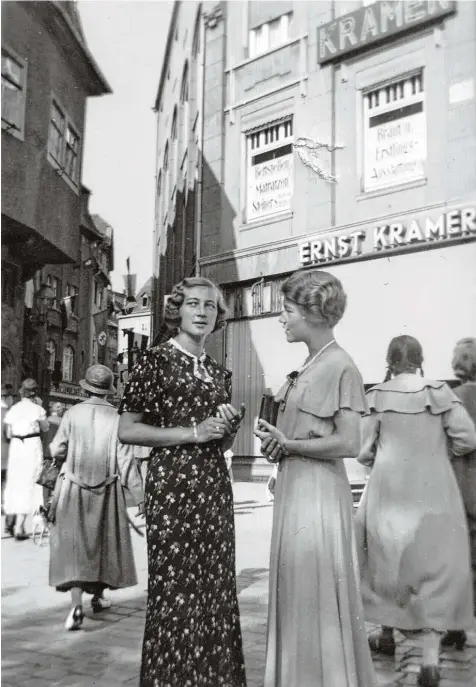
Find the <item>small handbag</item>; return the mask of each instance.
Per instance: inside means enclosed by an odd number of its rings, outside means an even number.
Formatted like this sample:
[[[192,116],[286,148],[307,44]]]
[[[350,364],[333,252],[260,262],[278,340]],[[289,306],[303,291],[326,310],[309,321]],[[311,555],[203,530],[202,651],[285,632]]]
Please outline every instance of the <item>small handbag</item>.
[[[42,466],[41,471],[36,481],[36,483],[52,491],[54,490],[60,471],[60,469],[57,465],[55,459],[45,459]]]
[[[280,404],[280,402],[275,401],[274,396],[270,393],[264,393],[262,397],[259,414],[259,419],[262,419],[274,426],[276,426]]]

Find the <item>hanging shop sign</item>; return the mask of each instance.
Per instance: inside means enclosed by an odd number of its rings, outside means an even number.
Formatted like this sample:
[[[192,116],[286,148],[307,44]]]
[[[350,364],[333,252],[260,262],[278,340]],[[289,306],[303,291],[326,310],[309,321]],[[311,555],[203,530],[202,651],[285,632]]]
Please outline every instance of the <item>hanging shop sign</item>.
[[[415,0],[381,0],[337,18],[318,27],[318,64],[324,64],[341,58],[346,54],[374,46],[378,42],[394,38],[404,32],[424,25],[454,13],[456,9],[456,1],[433,0],[421,1]]]
[[[300,265],[305,266],[337,262],[343,260],[364,258],[376,253],[386,251],[412,247],[417,245],[461,239],[470,236],[476,237],[476,207],[468,207],[441,213],[438,217],[425,217],[407,222],[397,222],[376,226],[369,230],[357,230],[352,232],[317,237],[301,242],[298,247]]]
[[[260,154],[253,157],[248,168],[247,220],[251,221],[259,219],[265,216],[290,209],[293,190],[293,159],[292,148],[290,144],[276,150]]]

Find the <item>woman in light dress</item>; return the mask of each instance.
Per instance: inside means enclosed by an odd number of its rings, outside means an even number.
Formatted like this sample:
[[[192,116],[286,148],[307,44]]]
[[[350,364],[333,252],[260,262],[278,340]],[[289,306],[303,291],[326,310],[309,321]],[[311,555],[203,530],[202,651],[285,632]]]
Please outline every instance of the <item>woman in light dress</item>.
[[[43,455],[41,432],[48,431],[48,423],[44,408],[36,402],[36,397],[38,385],[34,379],[25,379],[22,384],[20,390],[21,400],[12,406],[5,416],[4,421],[6,434],[10,441],[7,478],[4,497],[4,509],[6,514],[10,516],[16,516],[14,530],[15,540],[23,540],[28,538],[25,531],[25,523],[26,517],[40,507],[42,503],[42,488],[35,483],[42,467]]]
[[[260,419],[256,433],[261,440],[262,453],[280,461],[275,492],[270,564],[269,607],[265,687],[373,687],[376,683],[364,622],[356,557],[352,497],[343,459],[357,456],[360,446],[360,417],[367,409],[362,379],[353,361],[334,339],[333,328],[345,313],[346,297],[340,281],[327,272],[312,270],[295,273],[283,283],[284,309],[280,318],[288,342],[305,342],[310,354],[301,368],[290,375],[275,399],[281,403],[276,427]]]
[[[423,356],[421,346],[415,338],[405,335],[391,340],[387,355],[388,373],[385,381],[369,391],[367,397],[370,412],[364,420],[363,443],[359,461],[373,467],[356,516],[362,579],[362,590],[366,620],[383,626],[382,633],[370,639],[372,647],[387,654],[396,652],[391,628],[398,628],[408,635],[419,638],[423,645],[423,657],[417,684],[427,687],[436,687],[439,683],[439,645],[445,630],[463,630],[473,627],[473,609],[467,525],[462,500],[451,462],[452,455],[462,455],[476,448],[476,432],[470,417],[457,397],[445,383],[424,378],[422,374]]]

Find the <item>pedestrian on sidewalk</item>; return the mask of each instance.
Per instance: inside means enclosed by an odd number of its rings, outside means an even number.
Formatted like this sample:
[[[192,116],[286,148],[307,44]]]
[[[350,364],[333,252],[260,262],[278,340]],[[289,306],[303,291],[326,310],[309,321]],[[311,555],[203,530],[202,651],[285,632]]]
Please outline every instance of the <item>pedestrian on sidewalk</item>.
[[[13,393],[13,386],[10,384],[2,384],[1,389],[1,477],[1,497],[2,515],[4,512],[4,492],[6,481],[8,463],[9,443],[6,434],[6,427],[4,424],[5,415],[12,406],[14,402]],[[5,533],[12,536],[15,520],[15,516],[7,515],[5,521]]]
[[[360,417],[367,409],[362,379],[353,361],[335,340],[333,329],[344,314],[346,299],[341,282],[331,274],[316,269],[296,273],[283,282],[284,308],[280,318],[288,343],[304,342],[310,351],[308,357],[300,369],[291,373],[275,398],[279,405],[277,427],[260,419],[255,433],[261,440],[261,451],[279,464],[275,492],[270,562],[269,601],[265,687],[374,687],[376,683],[364,621],[355,548],[353,502],[343,458],[357,456],[360,448]]]
[[[57,433],[63,415],[66,409],[65,404],[58,402],[54,402],[50,404],[50,413],[48,417],[49,426],[48,431],[43,437],[43,455],[45,460],[49,460],[53,459],[51,453],[50,446]],[[47,512],[50,502],[52,493],[49,488],[43,487],[43,492],[44,508]]]
[[[127,443],[152,447],[145,488],[145,505],[149,571],[148,599],[140,681],[141,687],[200,685],[245,687],[246,683],[235,575],[235,538],[232,488],[224,454],[231,446],[241,418],[231,404],[231,374],[203,351],[208,334],[224,326],[226,311],[223,295],[213,283],[204,278],[187,278],[174,287],[165,307],[165,318],[172,338],[144,353],[133,370],[121,403],[120,439]]]
[[[387,374],[383,383],[372,388],[367,395],[370,412],[364,420],[362,450],[358,461],[373,466],[356,515],[358,548],[360,555],[365,620],[384,626],[382,632],[370,638],[372,649],[391,654],[396,652],[392,628],[399,628],[405,635],[423,642],[423,656],[417,684],[427,687],[436,687],[439,683],[439,645],[445,631],[470,629],[473,624],[473,607],[467,527],[462,499],[451,463],[452,454],[463,455],[476,448],[476,431],[470,418],[459,399],[444,382],[430,380],[423,376],[423,354],[421,344],[413,337],[404,334],[391,340],[387,354]]]
[[[128,518],[123,487],[128,489],[140,511],[143,504],[143,493],[141,479],[131,450],[119,442],[117,433],[119,417],[115,408],[107,400],[107,395],[114,392],[112,371],[106,366],[97,364],[90,367],[80,384],[88,395],[87,399],[66,411],[50,448],[52,457],[64,461],[53,495],[49,518],[52,522],[50,540],[50,584],[59,592],[71,592],[71,609],[65,623],[66,630],[76,630],[81,627],[84,617],[82,599],[83,593],[92,594],[92,612],[100,612],[112,604],[102,596],[105,589],[117,589],[137,585],[137,579]]]
[[[10,533],[19,541],[28,539],[25,529],[26,516],[38,509],[42,502],[42,491],[36,480],[42,467],[43,455],[41,432],[48,431],[48,423],[45,410],[35,402],[38,388],[38,384],[34,379],[28,378],[22,382],[20,390],[21,400],[10,408],[5,415],[4,421],[6,436],[10,440],[7,477],[4,498],[4,509],[7,516],[14,517],[14,526],[10,518],[8,525]]]

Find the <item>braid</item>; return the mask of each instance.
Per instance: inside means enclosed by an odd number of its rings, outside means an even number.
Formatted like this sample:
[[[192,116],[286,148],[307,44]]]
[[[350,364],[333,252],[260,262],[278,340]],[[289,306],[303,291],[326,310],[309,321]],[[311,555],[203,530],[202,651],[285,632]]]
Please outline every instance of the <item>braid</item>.
[[[391,380],[392,374],[392,372],[390,366],[387,366],[386,373],[385,377],[383,381],[385,383]]]

